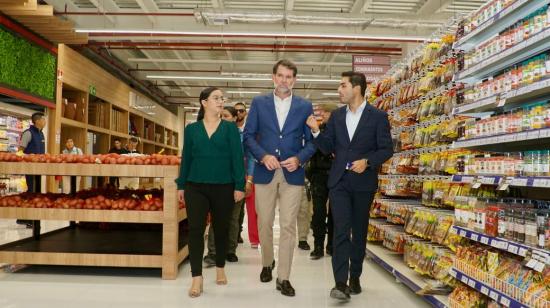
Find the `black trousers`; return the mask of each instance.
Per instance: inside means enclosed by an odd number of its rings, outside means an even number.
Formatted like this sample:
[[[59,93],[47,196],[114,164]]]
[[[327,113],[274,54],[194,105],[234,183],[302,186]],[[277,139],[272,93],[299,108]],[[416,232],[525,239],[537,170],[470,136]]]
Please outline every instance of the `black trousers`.
[[[42,192],[41,191],[41,176],[37,175],[25,175],[25,177],[27,185],[27,192],[38,193]],[[40,227],[39,221],[25,220],[19,219],[15,221],[18,224],[26,224],[33,223],[38,226],[38,230]]]
[[[335,187],[330,190],[330,202],[332,209],[332,214],[334,221],[334,231],[332,263],[335,282],[347,283],[349,277],[359,278],[362,272],[363,262],[366,252],[366,239],[367,235],[370,209],[375,193],[374,191],[356,191],[351,188],[350,183],[351,173],[346,173]]]
[[[210,211],[211,214],[215,237],[216,255],[216,267],[224,267],[225,263],[228,239],[228,233],[231,216],[234,206],[234,184],[209,184],[191,183],[187,182],[185,192],[185,200],[187,212],[189,228],[189,256],[191,265],[192,277],[202,276],[202,259],[204,252],[204,237],[207,215]]]
[[[311,189],[313,208],[313,214],[311,223],[314,237],[314,248],[323,248],[325,240],[325,235],[328,233],[327,247],[332,248],[333,232],[333,221],[330,206],[327,214],[327,203],[329,196],[329,190],[327,186],[328,178],[328,174],[324,173],[315,173],[311,175]]]

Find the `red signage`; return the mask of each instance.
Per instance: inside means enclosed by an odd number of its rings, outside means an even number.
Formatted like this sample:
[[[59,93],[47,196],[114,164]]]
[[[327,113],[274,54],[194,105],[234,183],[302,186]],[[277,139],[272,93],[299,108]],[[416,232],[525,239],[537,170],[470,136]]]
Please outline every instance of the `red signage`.
[[[391,66],[391,61],[390,57],[386,56],[359,55],[358,55],[352,55],[352,66],[354,72],[359,72],[364,74],[368,82],[372,82],[379,78],[389,70]]]

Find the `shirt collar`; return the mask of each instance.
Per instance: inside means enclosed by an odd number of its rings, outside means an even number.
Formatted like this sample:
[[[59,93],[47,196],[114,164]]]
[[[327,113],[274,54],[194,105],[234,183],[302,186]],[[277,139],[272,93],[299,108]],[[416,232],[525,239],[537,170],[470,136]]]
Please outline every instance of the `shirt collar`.
[[[276,99],[283,102],[291,101],[293,96],[293,92],[291,90],[291,95],[288,97],[284,99],[282,99],[275,94],[275,90],[273,91],[274,99]]]
[[[366,99],[357,109],[355,112],[352,112],[349,107],[349,104],[346,108],[346,112],[350,112],[354,114],[361,114],[364,110],[366,107]]]

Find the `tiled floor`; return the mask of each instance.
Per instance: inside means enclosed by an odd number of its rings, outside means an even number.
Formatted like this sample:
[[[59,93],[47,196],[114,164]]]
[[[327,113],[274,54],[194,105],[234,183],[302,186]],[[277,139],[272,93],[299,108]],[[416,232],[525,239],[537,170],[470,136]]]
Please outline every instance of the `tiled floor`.
[[[274,282],[264,283],[259,282],[260,262],[259,250],[251,249],[246,243],[239,246],[238,253],[240,259],[238,263],[229,263],[226,269],[229,282],[228,286],[218,286],[214,284],[215,272],[213,268],[205,270],[205,291],[202,297],[191,300],[187,295],[187,290],[190,284],[190,268],[187,262],[183,263],[176,281],[161,281],[159,270],[96,268],[33,266],[15,273],[0,272],[0,308],[41,307],[91,307],[132,307],[206,307],[210,308],[233,307],[251,307],[258,308],[281,307],[372,307],[380,308],[411,307],[429,307],[426,303],[404,286],[396,283],[394,278],[372,262],[366,260],[362,281],[365,291],[360,295],[352,297],[351,303],[343,304],[338,303],[329,297],[329,291],[333,284],[330,257],[315,261],[309,260],[309,252],[296,250],[291,281],[297,292],[296,298],[283,297],[275,289]],[[30,231],[16,225],[13,220],[0,220],[0,244],[30,235]],[[65,225],[61,222],[47,222],[44,228],[49,229]]]

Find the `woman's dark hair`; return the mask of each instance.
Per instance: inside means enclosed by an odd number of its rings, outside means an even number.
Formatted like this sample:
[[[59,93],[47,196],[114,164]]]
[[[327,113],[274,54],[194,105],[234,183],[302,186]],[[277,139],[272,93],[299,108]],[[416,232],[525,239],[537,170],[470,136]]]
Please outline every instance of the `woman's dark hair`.
[[[210,97],[211,93],[217,90],[219,90],[219,88],[215,87],[208,87],[201,91],[199,98],[200,109],[199,109],[197,117],[197,121],[203,120],[205,112],[204,107],[202,103],[203,100],[207,100]]]
[[[231,114],[233,118],[236,118],[237,116],[237,111],[234,107],[228,106],[227,106],[223,108],[225,109],[223,110],[226,110]]]

